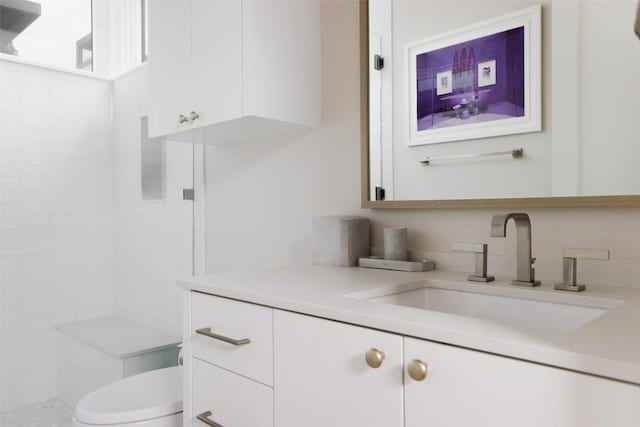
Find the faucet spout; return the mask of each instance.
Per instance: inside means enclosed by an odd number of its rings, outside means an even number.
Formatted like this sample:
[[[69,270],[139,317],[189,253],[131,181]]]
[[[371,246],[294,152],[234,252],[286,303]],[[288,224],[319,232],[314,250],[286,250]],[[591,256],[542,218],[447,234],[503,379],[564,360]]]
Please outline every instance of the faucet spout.
[[[530,219],[527,213],[508,213],[506,214],[497,214],[493,215],[491,225],[491,237],[499,237],[506,238],[506,233],[507,223],[509,219],[513,219],[516,224],[516,227],[522,226],[530,228]]]
[[[506,237],[506,230],[509,219],[513,219],[515,223],[517,236],[516,257],[516,279],[510,282],[515,285],[526,286],[540,286],[540,281],[535,281],[535,271],[532,267],[535,260],[531,255],[531,225],[529,216],[525,213],[509,213],[505,214],[496,214],[492,217],[490,237]]]

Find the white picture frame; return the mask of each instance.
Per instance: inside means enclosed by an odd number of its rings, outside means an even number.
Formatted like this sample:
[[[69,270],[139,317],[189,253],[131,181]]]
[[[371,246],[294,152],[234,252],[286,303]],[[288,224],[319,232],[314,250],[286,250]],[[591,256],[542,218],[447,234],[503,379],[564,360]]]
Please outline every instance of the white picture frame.
[[[441,143],[541,131],[542,127],[541,118],[541,6],[537,5],[512,13],[484,21],[425,39],[410,43],[405,46],[406,67],[407,107],[409,138],[406,145],[413,146]],[[438,128],[434,126],[426,129],[419,129],[418,104],[418,84],[416,62],[418,55],[457,45],[521,27],[524,29],[524,91],[523,116],[504,118],[489,121],[464,123]],[[477,85],[484,89],[495,85],[498,72],[497,64],[494,59],[485,62],[493,62],[493,75],[482,82],[484,86]]]

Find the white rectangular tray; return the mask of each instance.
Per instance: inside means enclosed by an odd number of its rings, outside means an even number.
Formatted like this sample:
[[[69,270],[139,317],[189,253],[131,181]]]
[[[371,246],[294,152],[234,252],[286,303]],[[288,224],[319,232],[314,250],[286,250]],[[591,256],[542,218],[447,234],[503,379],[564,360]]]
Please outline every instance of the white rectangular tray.
[[[403,261],[389,260],[379,257],[366,257],[357,259],[360,267],[403,271],[412,272],[421,272],[434,270],[435,266],[435,262],[431,260],[413,261]]]

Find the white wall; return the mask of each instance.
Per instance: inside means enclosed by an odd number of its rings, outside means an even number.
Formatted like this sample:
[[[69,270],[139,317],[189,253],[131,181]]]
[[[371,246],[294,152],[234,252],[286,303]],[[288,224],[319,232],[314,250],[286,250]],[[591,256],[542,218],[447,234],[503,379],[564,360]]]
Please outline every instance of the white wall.
[[[114,111],[113,132],[115,196],[115,299],[116,313],[156,329],[180,336],[181,302],[179,290],[175,285],[175,278],[190,276],[192,272],[192,202],[182,200],[182,189],[191,187],[193,180],[192,144],[167,141],[165,149],[166,168],[165,172],[166,186],[165,198],[160,200],[143,200],[141,182],[141,118],[148,114],[150,101],[149,68],[144,66],[114,81]]]
[[[493,210],[360,210],[360,134],[358,12],[358,3],[325,1],[323,6],[323,123],[321,127],[295,140],[207,148],[207,267],[209,272],[307,263],[311,262],[311,218],[316,215],[333,214],[363,214],[373,220],[373,245],[380,249],[382,242],[382,228],[386,226],[409,226],[409,249],[448,258],[452,242],[488,242],[494,260],[511,256],[514,251],[513,229],[509,229],[507,239],[489,239],[489,226]],[[540,275],[548,279],[561,278],[559,264],[563,246],[605,248],[611,249],[612,262],[599,264],[590,270],[597,277],[594,270],[607,272],[605,282],[624,284],[640,284],[640,208],[531,209],[534,256],[541,257]],[[503,259],[500,265],[490,264],[490,268],[508,269],[513,267]]]
[[[54,324],[109,313],[113,311],[113,253],[114,235],[113,218],[112,155],[110,135],[110,83],[103,80],[63,73],[0,60],[0,346],[0,412],[53,397],[56,393],[56,346]]]
[[[97,74],[114,78],[142,63],[142,15],[141,0],[126,0],[122,1],[102,0],[92,0],[92,27],[94,60],[93,69]]]

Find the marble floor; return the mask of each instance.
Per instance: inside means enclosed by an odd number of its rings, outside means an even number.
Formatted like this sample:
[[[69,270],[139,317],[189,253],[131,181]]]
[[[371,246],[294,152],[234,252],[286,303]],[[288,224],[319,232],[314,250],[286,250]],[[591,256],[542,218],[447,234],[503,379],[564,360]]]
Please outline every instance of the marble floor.
[[[0,415],[0,427],[70,427],[72,415],[72,408],[57,399],[54,399],[7,412]]]

